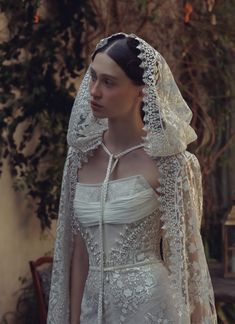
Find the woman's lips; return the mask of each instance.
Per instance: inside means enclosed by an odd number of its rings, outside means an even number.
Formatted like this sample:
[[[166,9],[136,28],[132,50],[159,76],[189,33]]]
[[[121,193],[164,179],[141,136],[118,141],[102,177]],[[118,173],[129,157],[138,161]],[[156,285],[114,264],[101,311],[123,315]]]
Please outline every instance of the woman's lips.
[[[93,110],[98,110],[102,108],[102,106],[93,101],[91,101],[91,106]]]

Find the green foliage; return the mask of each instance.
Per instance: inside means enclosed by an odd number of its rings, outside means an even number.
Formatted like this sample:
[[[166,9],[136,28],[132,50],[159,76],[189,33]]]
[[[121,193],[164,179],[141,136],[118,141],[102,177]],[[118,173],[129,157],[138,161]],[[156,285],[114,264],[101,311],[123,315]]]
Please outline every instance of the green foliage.
[[[84,30],[84,20],[88,21],[95,28],[95,23],[90,6],[86,1],[48,1],[48,15],[44,18],[38,16],[39,1],[26,0],[22,1],[1,0],[0,9],[7,16],[10,33],[10,40],[0,44],[0,95],[4,109],[0,110],[0,159],[8,157],[11,172],[14,177],[15,189],[23,190],[29,199],[33,198],[33,203],[41,223],[42,228],[49,227],[52,219],[57,217],[58,203],[63,164],[66,153],[66,135],[68,122],[75,92],[74,81],[79,75],[79,71],[83,68],[82,47],[82,34]],[[23,128],[23,136],[19,136]]]
[[[21,287],[17,292],[17,299],[16,308],[14,311],[10,311],[4,314],[1,320],[1,324],[15,323],[20,324],[40,324],[38,306],[36,301],[34,288],[33,285],[32,280],[28,278],[27,279],[25,278],[21,283]]]
[[[175,3],[160,0],[153,3],[140,0],[132,0],[127,4],[123,2],[110,1],[110,6],[105,7],[107,11],[105,15],[95,1],[49,0],[42,2],[48,5],[43,16],[40,12],[39,1],[26,0],[22,1],[2,0],[0,6],[1,11],[5,13],[9,22],[10,40],[0,45],[0,94],[4,107],[0,112],[0,158],[7,157],[15,180],[15,188],[24,192],[33,203],[43,228],[49,227],[52,219],[57,217],[58,203],[62,170],[66,153],[66,135],[69,116],[75,93],[74,83],[85,63],[83,53],[91,51],[96,40],[117,31],[134,32],[147,40],[162,53],[173,70],[182,92],[194,114],[192,124],[200,138],[190,148],[199,158],[203,172],[205,200],[205,226],[207,232],[212,221],[219,223],[221,212],[211,194],[211,175],[215,175],[216,166],[224,163],[227,143],[231,135],[230,124],[235,95],[235,88],[233,80],[235,41],[233,14],[235,7],[234,1],[210,2],[189,1],[192,11],[186,23],[182,7]],[[219,215],[213,220],[210,215]]]
[[[39,306],[36,298],[35,289],[32,279],[29,277],[20,277],[19,280],[22,286],[17,290],[15,294],[17,298],[16,306],[15,310],[5,313],[0,320],[0,324],[16,323],[19,324],[40,324],[39,311]],[[40,270],[39,274],[41,282],[41,286],[45,303],[45,305],[48,305],[50,287],[51,267],[47,266]]]
[[[181,89],[194,114],[192,125],[199,136],[199,141],[190,147],[198,156],[202,167],[204,183],[204,205],[205,211],[203,235],[208,257],[220,258],[221,243],[219,237],[221,232],[220,221],[224,214],[225,210],[220,209],[220,202],[213,199],[211,184],[212,175],[216,178],[217,165],[224,167],[228,163],[224,154],[227,142],[231,136],[231,117],[235,102],[235,85],[233,79],[235,68],[234,62],[235,40],[234,20],[235,4],[234,0],[218,1],[187,1],[193,8],[188,22],[184,21],[184,14],[180,3],[164,0],[157,1],[131,0],[127,2],[109,0],[112,5],[106,7],[107,15],[102,13],[103,8],[98,7],[96,1],[79,0],[47,0],[46,15],[39,14],[40,0],[0,0],[0,10],[7,16],[10,39],[0,45],[0,96],[2,103],[0,114],[0,172],[3,158],[8,158],[11,172],[14,177],[15,189],[23,191],[34,207],[43,228],[50,227],[51,220],[57,217],[58,204],[62,172],[66,150],[66,136],[68,121],[75,93],[74,83],[84,65],[83,54],[84,49],[90,51],[89,44],[85,42],[87,30],[92,31],[90,39],[97,40],[117,31],[133,32],[144,38],[160,51],[175,71],[175,75]],[[221,319],[235,321],[234,307],[230,305],[220,305],[218,312]],[[32,295],[32,284],[25,291],[31,301]],[[217,191],[221,190],[222,177],[217,177]],[[36,312],[34,304],[27,313],[35,316]],[[90,2],[97,5],[91,7]]]
[[[212,2],[207,2],[189,1],[192,5],[192,13],[189,22],[180,27],[179,31],[181,38],[177,42],[178,45],[176,54],[179,56],[182,52],[182,59],[180,75],[180,80],[184,96],[192,109],[194,114],[193,121],[193,125],[199,137],[197,143],[192,144],[192,149],[199,158],[203,173],[204,197],[204,228],[208,239],[211,227],[215,225],[220,227],[220,221],[225,212],[224,207],[230,207],[217,199],[221,195],[219,191],[223,186],[223,182],[229,185],[229,180],[222,177],[218,177],[219,167],[221,165],[227,169],[228,161],[227,151],[233,142],[229,140],[234,136],[231,126],[231,117],[234,112],[235,98],[235,90],[233,78],[235,70],[234,60],[235,48],[235,32],[233,26],[233,13],[235,9],[235,1]],[[211,180],[216,178],[216,183],[217,189],[215,190],[215,180]],[[214,194],[216,190],[217,195],[216,200]],[[217,239],[219,245],[222,243]],[[213,234],[210,239],[213,240]],[[211,246],[214,246],[214,240]]]

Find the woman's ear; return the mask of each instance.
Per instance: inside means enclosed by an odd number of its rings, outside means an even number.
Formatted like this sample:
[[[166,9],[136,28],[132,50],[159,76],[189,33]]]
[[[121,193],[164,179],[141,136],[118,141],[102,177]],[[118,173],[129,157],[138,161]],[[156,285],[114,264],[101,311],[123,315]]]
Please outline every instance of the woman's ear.
[[[139,88],[139,92],[138,97],[143,98],[144,94],[143,90],[144,86],[142,86]]]

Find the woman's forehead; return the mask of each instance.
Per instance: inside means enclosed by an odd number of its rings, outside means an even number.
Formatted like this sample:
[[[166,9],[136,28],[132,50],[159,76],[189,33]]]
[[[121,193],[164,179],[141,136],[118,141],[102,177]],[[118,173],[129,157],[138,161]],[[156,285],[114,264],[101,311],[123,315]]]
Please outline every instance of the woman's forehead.
[[[113,78],[119,79],[120,78],[126,77],[126,75],[125,73],[117,63],[110,57],[105,53],[97,53],[97,54],[94,59],[90,66],[91,71],[95,72],[98,75],[104,75],[109,76]]]

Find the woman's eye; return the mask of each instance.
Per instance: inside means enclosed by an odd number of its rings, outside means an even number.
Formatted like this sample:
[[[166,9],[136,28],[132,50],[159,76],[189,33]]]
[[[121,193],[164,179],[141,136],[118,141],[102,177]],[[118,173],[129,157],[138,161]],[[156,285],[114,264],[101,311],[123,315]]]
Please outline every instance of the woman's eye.
[[[96,76],[93,74],[91,74],[91,78],[93,82],[94,81],[96,80]]]
[[[113,85],[113,82],[111,80],[107,79],[105,79],[104,82],[106,85],[111,86]]]

